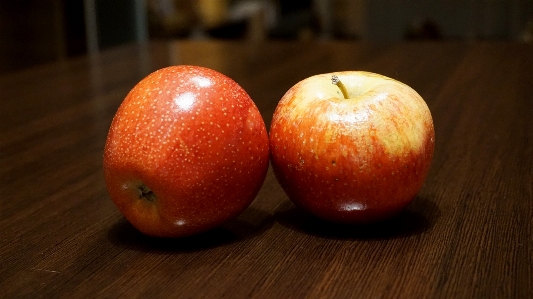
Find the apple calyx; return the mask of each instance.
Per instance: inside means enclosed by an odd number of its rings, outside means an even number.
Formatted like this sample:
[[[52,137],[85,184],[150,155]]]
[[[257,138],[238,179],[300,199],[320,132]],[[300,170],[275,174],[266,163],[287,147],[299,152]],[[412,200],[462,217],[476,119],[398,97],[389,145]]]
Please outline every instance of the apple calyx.
[[[139,197],[139,199],[142,199],[152,202],[156,201],[157,197],[153,191],[149,189],[146,185],[141,183],[138,187],[138,188],[140,192]]]
[[[348,92],[345,86],[336,75],[332,75],[331,79],[332,83],[332,84],[337,85],[338,89],[339,88],[343,95],[345,99],[349,99]]]

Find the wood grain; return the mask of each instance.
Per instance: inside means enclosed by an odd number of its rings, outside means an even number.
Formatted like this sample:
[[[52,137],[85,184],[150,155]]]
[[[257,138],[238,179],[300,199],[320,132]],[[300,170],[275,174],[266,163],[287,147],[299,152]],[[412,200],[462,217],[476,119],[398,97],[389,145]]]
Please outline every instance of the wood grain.
[[[527,44],[486,42],[467,43],[455,42],[380,44],[337,42],[307,43],[279,42],[262,43],[174,41],[112,49],[94,57],[84,57],[0,76],[0,255],[0,298],[83,298],[90,297],[123,298],[533,298],[533,96],[533,47]],[[240,217],[220,228],[204,234],[183,239],[163,240],[143,236],[125,221],[113,205],[105,189],[102,172],[102,153],[108,127],[119,104],[136,82],[152,71],[171,64],[189,64],[206,66],[227,74],[246,89],[259,107],[268,127],[277,103],[287,89],[300,80],[318,73],[342,70],[366,70],[392,77],[412,86],[427,102],[434,118],[436,134],[436,152],[430,173],[421,192],[406,212],[384,223],[364,226],[342,226],[317,220],[292,205],[270,171],[256,200]]]

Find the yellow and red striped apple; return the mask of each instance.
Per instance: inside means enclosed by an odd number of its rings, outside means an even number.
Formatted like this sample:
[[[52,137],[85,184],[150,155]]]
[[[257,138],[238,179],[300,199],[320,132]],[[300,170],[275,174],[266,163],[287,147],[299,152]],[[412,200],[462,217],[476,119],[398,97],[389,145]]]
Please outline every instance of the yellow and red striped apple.
[[[156,71],[142,80],[130,91],[117,111],[110,128],[104,151],[104,169],[106,184],[111,198],[128,221],[139,230],[148,235],[164,237],[178,237],[196,234],[216,227],[240,214],[255,198],[264,180],[268,168],[269,158],[268,137],[262,117],[251,98],[235,81],[220,73],[210,69],[194,66],[173,66]]]
[[[349,223],[366,223],[385,219],[403,210],[415,197],[421,188],[429,170],[434,150],[434,126],[428,106],[416,91],[399,81],[373,73],[353,71],[315,75],[299,82],[286,92],[275,110],[270,131],[270,141],[271,161],[275,175],[290,199],[298,206],[321,218],[331,221]]]

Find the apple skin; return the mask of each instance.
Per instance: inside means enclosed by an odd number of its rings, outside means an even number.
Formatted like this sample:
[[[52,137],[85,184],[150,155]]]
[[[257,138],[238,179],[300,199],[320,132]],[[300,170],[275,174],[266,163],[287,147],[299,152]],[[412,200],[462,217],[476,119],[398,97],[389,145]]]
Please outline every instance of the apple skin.
[[[128,94],[114,116],[105,145],[103,162],[106,185],[111,198],[119,210],[131,224],[144,234],[160,237],[180,237],[194,235],[214,228],[236,217],[249,206],[259,191],[267,173],[269,158],[268,134],[260,112],[245,90],[229,77],[210,69],[196,66],[171,66],[154,72],[139,82]]]
[[[428,173],[433,155],[435,134],[432,118],[428,107],[419,94],[407,85],[390,78],[372,73],[356,71],[346,71],[313,76],[299,82],[286,92],[275,110],[270,131],[271,162],[275,176],[290,199],[298,206],[320,218],[334,222],[362,224],[383,220],[401,212],[415,197],[421,188]],[[337,85],[332,84],[332,75],[336,75],[345,86],[349,94],[347,100]]]

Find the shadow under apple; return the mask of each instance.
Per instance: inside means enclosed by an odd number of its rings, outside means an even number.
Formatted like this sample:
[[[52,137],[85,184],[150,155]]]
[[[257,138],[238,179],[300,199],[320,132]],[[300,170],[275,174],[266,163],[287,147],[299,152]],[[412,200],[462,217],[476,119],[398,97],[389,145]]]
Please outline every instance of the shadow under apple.
[[[107,235],[108,240],[113,244],[124,248],[146,252],[159,252],[163,253],[174,252],[189,252],[205,250],[226,245],[255,237],[265,231],[273,225],[274,221],[272,215],[252,207],[250,207],[236,218],[219,227],[203,233],[191,236],[179,238],[163,238],[153,237],[143,234],[134,227],[123,217],[112,226]]]
[[[432,228],[440,216],[440,210],[436,204],[427,198],[420,197],[416,197],[410,205],[403,211],[399,214],[389,219],[374,223],[368,224],[349,224],[335,223],[320,219],[297,207],[292,202],[288,201],[280,205],[274,214],[276,221],[287,228],[302,232],[319,237],[335,239],[362,239],[373,240],[399,238],[407,237],[420,234],[429,230]]]

